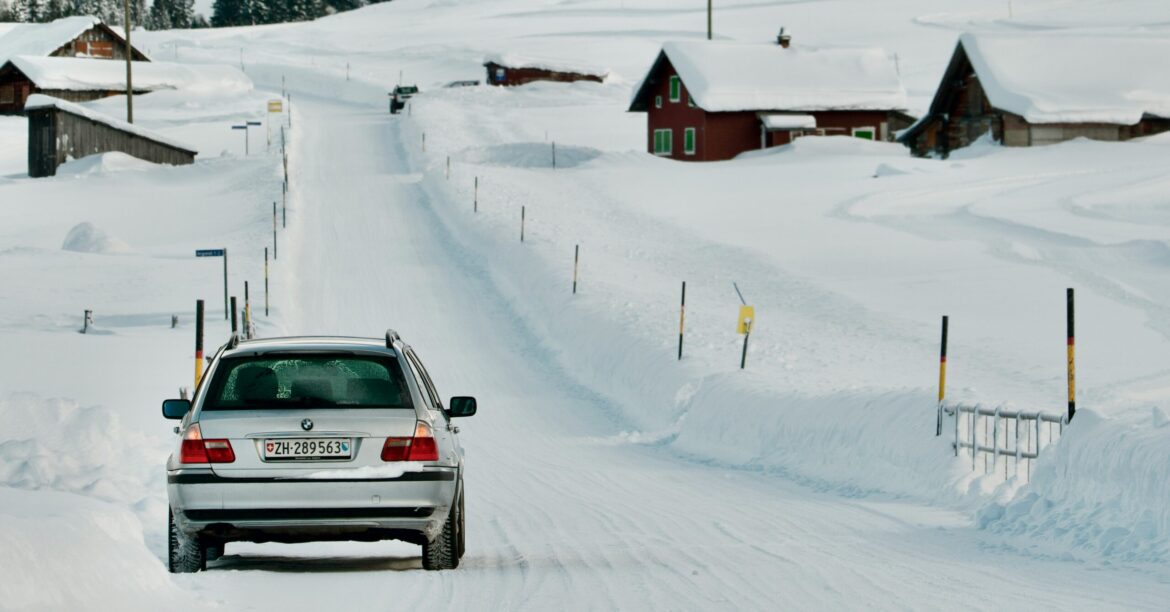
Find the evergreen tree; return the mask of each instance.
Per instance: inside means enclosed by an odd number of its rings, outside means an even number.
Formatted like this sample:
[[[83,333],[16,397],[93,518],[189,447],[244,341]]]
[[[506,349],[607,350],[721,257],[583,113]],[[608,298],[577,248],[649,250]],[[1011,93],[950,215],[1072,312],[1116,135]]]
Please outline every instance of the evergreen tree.
[[[45,6],[45,12],[44,17],[45,21],[51,21],[57,19],[74,15],[72,4],[67,0],[48,0]]]
[[[151,6],[149,15],[146,23],[146,27],[151,30],[165,30],[174,28],[173,21],[170,14],[170,3],[166,0],[154,0]]]
[[[171,27],[178,29],[185,29],[194,27],[194,0],[168,0],[168,12],[171,22]]]
[[[245,23],[243,19],[245,9],[242,0],[214,0],[211,21],[211,25],[215,27],[223,27],[239,25]]]
[[[211,25],[207,19],[203,14],[199,13],[195,14],[190,26],[192,28],[211,28]]]

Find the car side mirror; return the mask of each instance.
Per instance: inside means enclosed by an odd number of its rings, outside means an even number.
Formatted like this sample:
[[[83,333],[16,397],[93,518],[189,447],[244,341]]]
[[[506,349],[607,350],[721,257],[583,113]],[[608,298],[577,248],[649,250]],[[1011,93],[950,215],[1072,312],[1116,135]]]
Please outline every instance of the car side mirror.
[[[451,397],[449,404],[449,414],[451,418],[462,417],[469,417],[475,415],[477,411],[477,400],[473,397]]]
[[[164,401],[162,405],[162,413],[164,418],[172,420],[180,420],[191,410],[191,404],[190,400],[184,399],[170,399]]]

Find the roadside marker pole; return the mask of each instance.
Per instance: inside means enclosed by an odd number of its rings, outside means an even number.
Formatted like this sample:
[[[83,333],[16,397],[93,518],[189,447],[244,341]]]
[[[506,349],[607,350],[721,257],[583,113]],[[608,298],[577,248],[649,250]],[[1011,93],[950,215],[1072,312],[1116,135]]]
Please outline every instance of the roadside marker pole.
[[[204,314],[204,300],[200,299],[196,302],[195,353],[195,365],[194,388],[198,388],[202,376],[204,359],[203,354]]]
[[[525,218],[525,206],[522,206],[521,216],[520,241],[524,242]]]
[[[245,280],[244,289],[245,294],[243,314],[244,332],[244,337],[250,340],[252,336],[251,332],[252,326],[250,311],[249,282]]]
[[[1076,412],[1075,371],[1075,335],[1074,312],[1074,288],[1068,288],[1066,294],[1067,336],[1067,360],[1068,382],[1068,402],[1067,421],[1070,423]]]
[[[236,296],[231,296],[230,300],[231,316],[230,315],[231,323],[231,333],[238,333],[237,309],[237,300]]]
[[[745,369],[746,363],[746,356],[751,332],[754,322],[754,307],[747,305],[737,284],[733,282],[733,286],[741,301],[741,305],[737,332],[744,335],[744,342],[741,357],[741,369]]]
[[[476,176],[474,180],[474,185],[473,208],[473,212],[478,213],[478,176]]]
[[[686,286],[686,281],[682,281],[682,288],[680,306],[679,338],[678,353],[678,360],[681,360],[683,353],[684,334],[685,326],[685,308]]]
[[[944,315],[942,318],[940,362],[939,371],[939,387],[937,417],[936,430],[936,437],[941,435],[943,415],[943,404],[945,396],[948,332],[949,317]]]
[[[268,256],[268,249],[265,247],[264,264],[264,275],[265,297],[265,316],[269,317],[269,279]]]
[[[226,247],[223,250],[224,272],[224,290],[225,320],[229,319],[227,311],[228,307],[228,251]]]
[[[281,207],[282,219],[282,228],[287,228],[287,178],[282,186],[282,203]]]
[[[426,135],[425,131],[423,131],[421,136],[422,148],[422,152],[425,153],[426,151]]]
[[[574,264],[573,273],[573,280],[572,291],[574,295],[577,293],[578,276],[579,258],[579,244],[575,246]]]
[[[446,158],[446,164],[445,177],[448,181],[450,177],[450,171],[451,165],[450,161],[450,157],[449,154]]]
[[[554,140],[552,143],[552,167],[555,171],[556,167],[556,145]]]

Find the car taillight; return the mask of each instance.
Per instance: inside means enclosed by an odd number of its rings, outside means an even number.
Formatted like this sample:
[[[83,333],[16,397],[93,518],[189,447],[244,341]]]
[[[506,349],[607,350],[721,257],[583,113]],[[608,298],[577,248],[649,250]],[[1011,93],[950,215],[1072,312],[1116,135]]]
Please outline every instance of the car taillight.
[[[391,437],[386,439],[381,455],[381,459],[388,462],[399,461],[438,461],[438,455],[437,446],[431,428],[427,423],[418,421],[416,427],[413,438],[397,437]]]
[[[210,439],[203,440],[200,427],[198,423],[189,426],[182,441],[180,453],[180,464],[231,463],[235,460],[234,453],[229,440],[225,439]]]

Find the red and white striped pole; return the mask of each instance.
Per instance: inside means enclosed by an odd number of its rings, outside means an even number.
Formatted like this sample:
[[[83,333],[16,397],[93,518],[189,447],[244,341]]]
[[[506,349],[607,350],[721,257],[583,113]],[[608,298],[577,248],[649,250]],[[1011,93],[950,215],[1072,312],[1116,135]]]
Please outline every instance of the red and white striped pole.
[[[1067,421],[1070,423],[1076,412],[1075,371],[1075,334],[1074,311],[1074,288],[1068,288],[1066,295],[1067,327],[1067,361],[1068,383],[1068,398]]]

